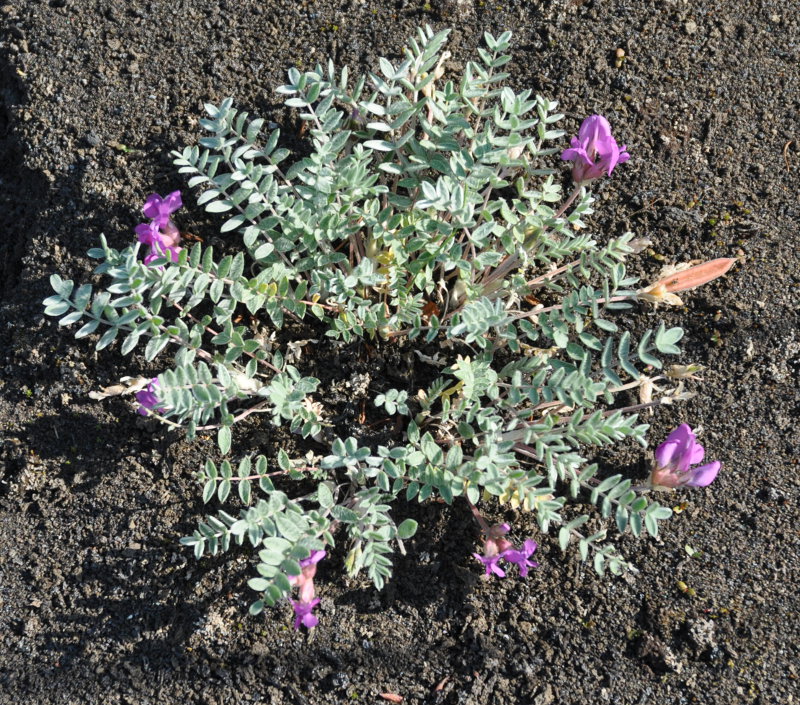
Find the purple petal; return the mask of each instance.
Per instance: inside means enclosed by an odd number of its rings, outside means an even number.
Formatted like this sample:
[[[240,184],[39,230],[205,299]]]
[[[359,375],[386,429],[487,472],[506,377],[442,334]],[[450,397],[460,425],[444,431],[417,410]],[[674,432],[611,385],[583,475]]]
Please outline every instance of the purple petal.
[[[688,424],[681,424],[668,435],[666,442],[678,442],[684,444],[695,438],[694,434],[691,428]]]
[[[677,471],[681,473],[685,473],[689,471],[690,466],[703,460],[704,454],[704,447],[696,441],[696,439],[692,432],[691,436],[684,445],[679,448],[676,459],[673,462]]]
[[[501,578],[506,578],[506,573],[499,567],[498,562],[494,562],[490,567],[491,568],[491,572]]]
[[[182,203],[181,192],[177,190],[167,195],[164,200],[170,214],[183,207]]]
[[[167,222],[161,226],[160,237],[165,246],[170,247],[176,247],[181,241],[181,235],[179,230],[171,220],[167,220]]]
[[[671,441],[667,440],[658,446],[655,452],[656,463],[662,468],[669,466],[675,457],[680,447],[679,443],[675,441]]]
[[[594,149],[597,142],[611,136],[611,128],[609,122],[605,117],[598,115],[593,115],[585,118],[579,130],[579,138],[590,155]]]
[[[297,601],[291,600],[295,614],[294,628],[298,631],[301,625],[305,626],[310,629],[318,624],[318,618],[312,614],[314,607],[320,603],[320,598],[315,598],[309,602]]]
[[[521,549],[514,548],[504,552],[503,557],[510,562],[518,562],[526,559],[535,552],[538,546],[537,542],[532,539],[526,539]]]
[[[563,151],[561,155],[561,159],[566,161],[570,160],[575,161],[579,160],[584,162],[591,163],[584,146],[578,139],[573,137],[571,141],[571,147]]]
[[[146,416],[150,410],[158,412],[164,411],[164,406],[159,406],[160,402],[155,392],[158,387],[158,382],[157,378],[153,378],[147,388],[136,393],[135,397],[141,406],[137,410],[139,414]]]
[[[153,219],[158,216],[160,207],[162,200],[158,194],[152,193],[147,198],[142,209],[142,210],[146,217]]]
[[[182,203],[180,191],[174,191],[163,199],[158,194],[154,193],[149,195],[146,200],[142,210],[147,217],[152,219],[158,227],[162,227],[166,225],[169,220],[170,214],[182,207]]]
[[[164,247],[163,243],[158,241],[153,244],[144,258],[142,262],[146,265],[149,265],[156,260],[160,258],[164,258],[174,263],[177,263],[179,259],[179,252],[184,248],[178,247]]]
[[[134,229],[140,242],[151,247],[157,243],[161,244],[161,236],[158,227],[155,223],[143,223],[136,226]]]
[[[686,455],[688,456],[690,465],[694,465],[702,461],[704,457],[705,451],[703,446],[695,441],[693,441],[691,447],[687,451]]]
[[[604,168],[610,176],[619,159],[619,149],[617,143],[611,135],[607,135],[598,140],[597,145],[597,150]]]
[[[137,409],[137,413],[143,416],[147,416],[149,413],[148,409],[143,406],[141,406]]]
[[[302,625],[309,629],[313,628],[318,625],[319,620],[313,613],[309,613],[304,615],[302,619]]]
[[[534,568],[539,566],[539,562],[526,560],[524,563],[519,565],[520,576],[524,578],[527,577],[530,568]]]
[[[324,559],[326,555],[326,550],[317,550],[312,552],[310,556],[304,559],[299,562],[301,568],[317,563]]]
[[[711,484],[717,476],[722,464],[718,460],[714,462],[692,469],[690,478],[685,484],[692,487],[705,487]]]
[[[485,575],[489,575],[493,573],[499,577],[504,578],[506,573],[499,567],[498,563],[502,557],[501,555],[489,556],[482,556],[476,553],[472,553],[474,557],[484,564],[485,570]]]
[[[699,446],[701,454],[703,448],[697,444],[695,436],[691,428],[686,424],[682,424],[669,434],[666,440],[657,449],[655,455],[657,463],[662,467],[671,467],[680,472],[686,472],[691,464],[691,458],[699,453],[695,446]]]
[[[538,567],[538,562],[528,560],[531,555],[535,552],[538,546],[537,542],[532,539],[526,539],[521,550],[512,549],[505,552],[503,556],[506,560],[517,565],[519,569],[521,577],[527,577],[529,568],[534,567]]]

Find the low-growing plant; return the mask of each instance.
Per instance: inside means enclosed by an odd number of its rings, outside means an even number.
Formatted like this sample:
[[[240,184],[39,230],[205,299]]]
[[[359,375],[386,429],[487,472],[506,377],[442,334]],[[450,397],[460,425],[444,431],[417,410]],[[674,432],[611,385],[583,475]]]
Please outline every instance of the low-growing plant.
[[[698,367],[664,366],[663,357],[678,355],[683,330],[659,325],[636,338],[613,321],[615,313],[640,301],[675,304],[677,292],[706,282],[727,271],[732,259],[675,269],[641,290],[623,262],[644,247],[630,232],[601,242],[587,231],[594,200],[588,184],[609,175],[629,157],[602,116],[589,116],[560,159],[572,162],[573,190],[564,198],[555,159],[563,148],[556,102],[505,85],[510,35],[490,36],[458,80],[446,78],[445,33],[426,28],[410,41],[399,63],[380,58],[377,72],[354,79],[331,63],[302,73],[293,68],[280,92],[308,126],[309,156],[294,158],[280,143],[280,131],[235,109],[231,100],[208,106],[200,144],[172,154],[207,212],[226,214],[220,231],[243,247],[220,258],[205,244],[187,242],[172,217],[182,205],[180,192],[147,198],[136,243],[118,252],[105,241],[89,252],[108,281],[101,293],[54,276],[45,311],[67,325],[85,321],[75,337],[102,332],[95,346],[99,351],[120,337],[123,355],[143,344],[146,361],[175,348],[173,366],[152,379],[138,379],[99,394],[136,393],[140,412],[189,433],[214,430],[221,454],[231,453],[231,427],[256,412],[306,438],[326,441],[325,391],[240,319],[243,313],[263,328],[311,318],[341,346],[367,338],[384,352],[403,340],[438,348],[446,366],[426,389],[381,389],[373,404],[403,420],[394,445],[363,446],[353,437],[333,438],[322,460],[243,454],[236,460],[208,461],[197,473],[204,501],[234,506],[207,516],[184,542],[198,557],[248,542],[258,553],[253,615],[299,588],[295,627],[316,625],[314,576],[318,564],[341,535],[347,544],[345,567],[350,576],[364,571],[379,590],[393,570],[390,555],[417,531],[414,520],[395,521],[394,501],[467,501],[483,533],[485,573],[504,576],[501,559],[527,575],[537,543],[529,537],[517,548],[506,537],[509,524],[489,525],[478,508],[490,498],[532,512],[543,535],[555,526],[562,551],[573,541],[598,572],[620,573],[631,566],[606,539],[607,527],[583,533],[589,514],[561,515],[569,499],[591,504],[621,532],[656,535],[671,511],[648,494],[653,488],[708,485],[720,464],[689,470],[703,455],[689,426],[681,426],[658,450],[651,480],[638,485],[618,473],[600,480],[592,449],[630,438],[645,446],[648,425],[640,422],[639,411],[685,398],[684,382]],[[641,397],[637,405],[621,405],[619,394],[636,390]]]

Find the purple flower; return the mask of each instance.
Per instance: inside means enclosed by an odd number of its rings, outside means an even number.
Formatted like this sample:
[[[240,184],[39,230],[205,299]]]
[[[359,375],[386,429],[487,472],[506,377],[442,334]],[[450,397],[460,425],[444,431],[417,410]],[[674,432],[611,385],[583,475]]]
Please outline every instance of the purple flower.
[[[326,557],[326,550],[317,550],[311,552],[310,556],[299,561],[301,572],[299,575],[289,576],[289,580],[292,585],[302,585],[307,581],[312,580],[316,573],[316,564]]]
[[[161,413],[165,410],[155,393],[158,386],[158,382],[157,378],[152,378],[146,389],[140,391],[135,394],[136,399],[140,405],[138,413],[145,416],[148,415],[150,410]]]
[[[703,446],[697,442],[696,437],[690,426],[683,424],[669,434],[668,438],[655,450],[655,461],[651,474],[650,482],[653,487],[674,488],[682,486],[697,487],[705,487],[712,483],[720,470],[721,463],[716,461],[696,467],[692,467],[703,460],[705,451]]]
[[[165,228],[170,222],[170,215],[182,207],[182,203],[180,191],[174,191],[163,198],[159,195],[155,193],[149,195],[146,200],[142,210],[147,217],[152,219],[158,228]]]
[[[300,564],[301,568],[305,568],[312,565],[315,565],[319,562],[326,557],[326,550],[315,550],[317,551],[312,551],[309,557],[301,560],[299,564]]]
[[[580,128],[578,137],[573,137],[571,141],[571,147],[562,152],[561,159],[574,162],[572,173],[574,181],[578,184],[583,184],[606,175],[610,175],[617,164],[625,163],[630,157],[624,145],[620,148],[611,134],[610,124],[605,117],[598,115],[592,115],[584,120]]]
[[[320,598],[314,598],[308,602],[291,600],[295,614],[294,628],[298,631],[301,625],[309,629],[317,626],[319,619],[312,613],[313,609],[320,603]]]
[[[299,562],[301,574],[289,577],[290,584],[299,587],[299,601],[290,600],[293,605],[296,617],[294,627],[296,629],[303,625],[310,629],[318,624],[318,618],[312,614],[313,608],[321,602],[315,595],[314,578],[317,569],[317,565],[326,555],[326,550],[317,550],[311,552],[310,556]]]
[[[181,242],[181,235],[177,226],[169,219],[167,223],[161,226],[161,239],[165,246],[170,247],[175,247]]]
[[[158,226],[154,221],[150,223],[142,223],[136,226],[135,229],[139,242],[152,247],[157,244],[163,244],[162,236]]]
[[[178,254],[182,248],[177,246],[180,241],[180,234],[174,226],[169,232],[161,232],[156,221],[149,223],[142,223],[134,227],[138,240],[149,247],[148,251],[143,261],[146,266],[159,257],[164,257],[173,262],[178,262]]]
[[[483,556],[477,553],[473,553],[473,556],[484,564],[485,568],[485,575],[488,576],[494,574],[501,578],[506,577],[506,573],[498,566],[500,560],[504,558],[504,554],[498,554],[490,556]]]
[[[182,248],[178,247],[165,247],[160,243],[156,243],[148,252],[143,261],[144,265],[150,265],[155,260],[161,257],[165,257],[173,263],[178,261],[179,253]]]
[[[515,549],[510,549],[504,552],[503,556],[507,561],[518,565],[521,578],[527,576],[530,567],[539,567],[539,562],[527,560],[536,551],[538,544],[532,539],[526,539],[521,550]]]
[[[537,562],[528,560],[537,548],[537,543],[530,538],[525,541],[522,549],[517,548],[503,536],[510,530],[510,524],[504,523],[485,529],[484,551],[483,555],[476,553],[472,555],[485,566],[485,575],[489,576],[493,574],[501,578],[506,577],[506,573],[499,565],[501,560],[516,564],[519,568],[521,577],[526,577],[530,567],[539,567]]]

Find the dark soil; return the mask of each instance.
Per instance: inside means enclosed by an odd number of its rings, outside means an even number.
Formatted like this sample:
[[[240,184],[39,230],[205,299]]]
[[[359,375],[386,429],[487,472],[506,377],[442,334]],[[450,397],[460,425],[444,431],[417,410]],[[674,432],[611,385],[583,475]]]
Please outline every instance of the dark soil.
[[[800,221],[800,13],[793,2],[676,0],[527,2],[310,0],[10,0],[2,6],[0,153],[5,228],[0,253],[0,703],[232,703],[378,703],[382,692],[400,694],[406,703],[446,704],[653,703],[796,703],[800,633],[798,520]],[[321,624],[312,634],[292,631],[288,605],[249,617],[251,558],[244,552],[198,562],[178,542],[204,513],[191,473],[214,448],[210,439],[190,443],[137,416],[123,398],[94,403],[87,393],[129,375],[158,371],[113,349],[100,354],[41,314],[51,272],[87,282],[93,265],[84,255],[103,231],[115,247],[129,242],[146,194],[184,188],[168,152],[197,140],[202,104],[232,95],[238,104],[292,131],[298,127],[274,91],[292,64],[305,69],[329,56],[359,72],[374,66],[377,55],[393,57],[421,23],[452,27],[450,69],[456,73],[481,41],[482,31],[515,31],[512,82],[558,100],[572,132],[588,113],[605,113],[633,157],[603,185],[592,227],[598,232],[647,234],[667,262],[743,255],[743,263],[725,278],[685,297],[686,309],[641,313],[649,322],[661,318],[688,329],[684,359],[708,366],[698,399],[654,415],[654,442],[681,421],[703,427],[709,457],[725,461],[719,480],[706,490],[674,496],[687,507],[666,524],[660,541],[620,541],[641,571],[636,577],[603,579],[541,536],[540,566],[527,580],[483,581],[471,554],[478,536],[468,510],[438,504],[400,507],[422,525],[389,586],[377,594],[367,582],[342,579],[338,552],[320,568]],[[303,370],[343,369],[330,401],[355,418],[362,398],[403,371],[403,356],[384,364],[354,348],[350,360],[335,360],[331,348],[318,348]],[[235,441],[274,455],[277,445],[296,441],[253,423]],[[647,463],[627,447],[602,461],[643,477]],[[214,238],[216,232],[198,208],[181,211],[182,228]],[[519,536],[536,532],[529,516],[509,514]],[[662,262],[643,254],[637,270],[652,278]],[[615,68],[617,48],[625,49],[625,61]],[[687,543],[702,554],[690,559]]]

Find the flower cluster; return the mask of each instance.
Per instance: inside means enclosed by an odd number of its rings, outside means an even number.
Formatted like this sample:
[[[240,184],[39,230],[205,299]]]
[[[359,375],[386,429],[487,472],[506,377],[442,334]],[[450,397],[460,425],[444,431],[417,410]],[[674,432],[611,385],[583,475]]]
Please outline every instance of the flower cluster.
[[[702,461],[705,454],[704,447],[697,442],[695,433],[688,424],[683,424],[669,434],[668,438],[655,450],[655,461],[651,474],[650,485],[657,489],[683,487],[706,487],[714,481],[722,464],[716,461],[695,467],[690,467]]]
[[[484,551],[483,555],[476,553],[472,555],[485,566],[485,575],[494,574],[501,578],[506,577],[506,573],[499,565],[501,560],[518,565],[520,577],[526,577],[530,568],[539,566],[538,562],[529,560],[530,556],[536,551],[538,544],[532,539],[525,539],[522,548],[515,547],[505,536],[510,529],[510,524],[505,523],[495,525],[485,530]]]
[[[316,573],[317,565],[326,555],[326,550],[316,550],[307,558],[300,561],[301,575],[289,576],[289,583],[299,588],[299,601],[291,600],[295,614],[294,628],[298,631],[301,625],[309,629],[315,627],[318,623],[318,619],[313,613],[313,609],[320,603],[320,599],[315,597],[315,589],[313,580]]]
[[[619,147],[611,132],[610,124],[605,117],[598,115],[593,115],[584,119],[579,130],[579,136],[571,139],[571,147],[563,151],[561,155],[561,160],[574,162],[572,173],[574,181],[578,184],[584,184],[606,175],[610,175],[617,164],[625,163],[631,157],[626,151],[626,146]]]
[[[179,230],[169,216],[182,207],[181,191],[174,191],[163,198],[155,193],[148,196],[142,209],[146,217],[152,220],[148,223],[143,223],[136,226],[135,231],[140,242],[148,246],[149,250],[144,259],[144,263],[148,264],[161,257],[165,257],[171,261],[176,263],[180,249],[179,245],[181,238]]]

